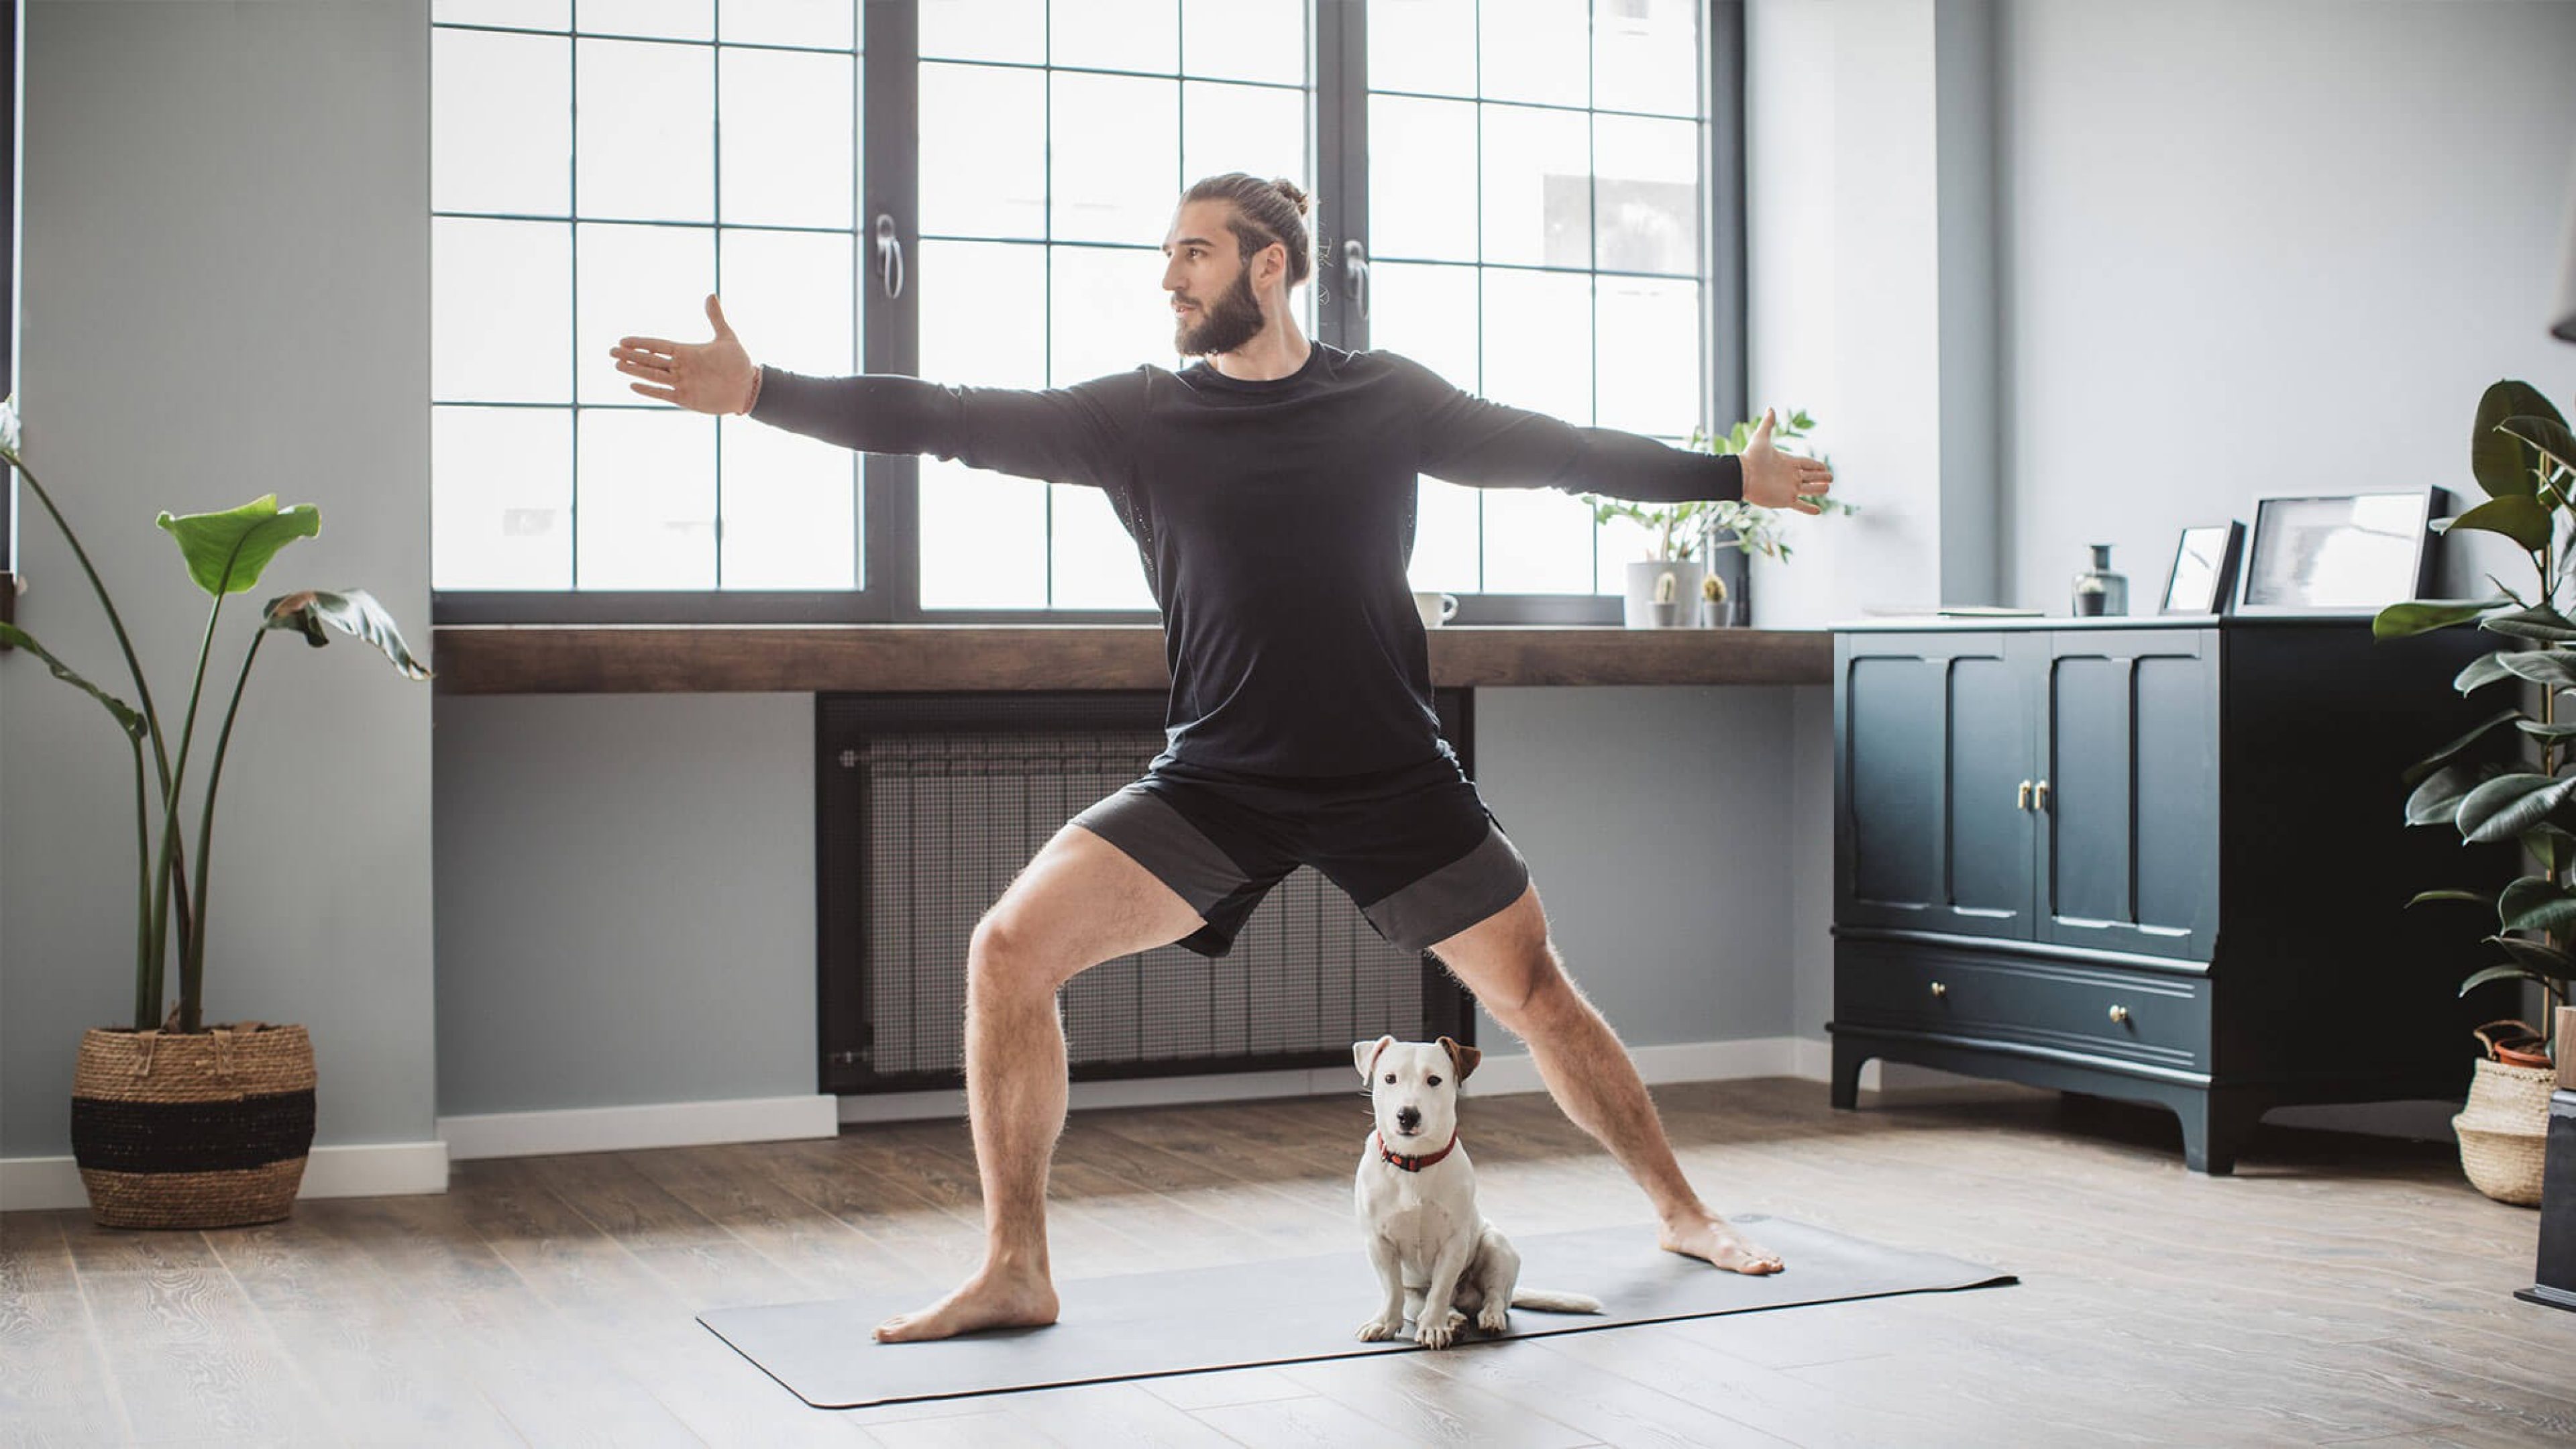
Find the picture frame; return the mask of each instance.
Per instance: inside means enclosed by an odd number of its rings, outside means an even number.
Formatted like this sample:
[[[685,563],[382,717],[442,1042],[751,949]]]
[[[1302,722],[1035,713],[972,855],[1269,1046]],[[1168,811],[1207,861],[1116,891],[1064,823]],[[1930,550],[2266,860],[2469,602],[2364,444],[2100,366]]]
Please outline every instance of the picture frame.
[[[2385,606],[2426,595],[2433,561],[2431,524],[2448,505],[2448,491],[2436,486],[2339,494],[2284,494],[2259,497],[2237,589],[2235,613],[2247,615],[2372,615]]]
[[[2186,527],[2180,532],[2159,614],[2217,615],[2233,602],[2244,534],[2243,522],[2231,519],[2222,524]]]

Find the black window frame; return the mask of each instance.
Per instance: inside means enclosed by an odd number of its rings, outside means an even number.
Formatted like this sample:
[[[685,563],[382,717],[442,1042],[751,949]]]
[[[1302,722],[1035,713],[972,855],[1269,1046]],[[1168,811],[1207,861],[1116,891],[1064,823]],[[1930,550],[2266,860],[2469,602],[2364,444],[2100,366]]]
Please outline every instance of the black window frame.
[[[434,624],[1158,624],[1156,609],[922,609],[919,600],[919,458],[867,453],[860,458],[861,587],[847,590],[433,590]],[[872,243],[877,218],[890,216],[905,257],[918,254],[918,8],[916,0],[862,0],[857,35],[862,85],[860,206],[853,235],[861,285],[874,287],[864,311],[860,367],[867,372],[918,373],[918,293],[908,285],[889,299]],[[1367,237],[1367,0],[1307,0],[1316,139],[1315,333],[1318,341],[1356,350],[1368,346],[1367,324],[1354,297],[1345,245]],[[1707,415],[1717,429],[1747,413],[1742,0],[1702,0],[1701,37],[1705,52],[1703,366]],[[1622,604],[1616,594],[1459,594],[1458,624],[1617,624]],[[1746,560],[1735,554],[1714,562],[1742,598]]]
[[[0,0],[0,76],[6,83],[5,107],[0,107],[0,266],[6,266],[0,289],[0,398],[13,397],[17,389],[19,374],[20,174],[20,141],[23,134],[21,59],[23,52],[23,6],[20,0]],[[9,468],[0,480],[0,623],[13,623],[18,587],[18,491],[16,470]]]

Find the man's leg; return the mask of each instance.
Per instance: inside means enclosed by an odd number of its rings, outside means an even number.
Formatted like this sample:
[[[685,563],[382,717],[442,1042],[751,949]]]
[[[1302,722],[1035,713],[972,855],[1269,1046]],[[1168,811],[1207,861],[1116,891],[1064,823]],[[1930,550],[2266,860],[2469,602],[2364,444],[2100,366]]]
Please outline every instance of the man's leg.
[[[1648,1194],[1660,1219],[1662,1247],[1735,1271],[1760,1275],[1781,1270],[1781,1259],[1739,1235],[1696,1196],[1676,1161],[1641,1077],[1613,1031],[1570,979],[1548,936],[1545,918],[1534,883],[1510,907],[1430,948],[1501,1025],[1528,1044],[1545,1085],[1567,1116],[1604,1145]]]
[[[1044,1216],[1048,1163],[1067,1110],[1066,1049],[1055,995],[1064,982],[1092,966],[1179,940],[1203,924],[1198,912],[1135,860],[1084,827],[1068,824],[1043,848],[978,924],[969,947],[965,1061],[968,1101],[987,1224],[987,1253],[983,1268],[951,1294],[925,1309],[888,1320],[874,1331],[880,1342],[941,1338],[982,1328],[1052,1323],[1058,1307],[1049,1269]]]

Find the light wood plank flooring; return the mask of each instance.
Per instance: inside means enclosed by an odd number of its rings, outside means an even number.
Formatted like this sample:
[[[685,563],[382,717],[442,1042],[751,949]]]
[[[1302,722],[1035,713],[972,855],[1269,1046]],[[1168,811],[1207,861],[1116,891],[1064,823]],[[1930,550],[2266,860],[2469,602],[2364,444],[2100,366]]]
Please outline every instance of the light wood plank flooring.
[[[104,1232],[79,1212],[0,1214],[0,1446],[158,1443],[508,1445],[2009,1445],[2022,1443],[2520,1445],[2576,1442],[2576,1317],[2512,1300],[2531,1281],[2537,1214],[2486,1201],[2461,1179],[2453,1148],[2266,1126],[2233,1179],[2187,1174],[2169,1115],[1998,1085],[1880,1096],[1837,1114],[1816,1082],[1765,1080],[1658,1089],[1675,1143],[1711,1202],[1992,1263],[2022,1275],[2020,1287],[1826,1305],[1487,1346],[848,1412],[811,1411],[692,1320],[697,1308],[917,1289],[926,1300],[974,1263],[980,1245],[971,1148],[963,1123],[852,1127],[839,1140],[459,1163],[447,1196],[309,1201],[276,1226],[207,1233]],[[1337,1099],[1083,1113],[1068,1125],[1054,1181],[1055,1267],[1064,1279],[1357,1248],[1346,1195],[1366,1100]],[[1538,1095],[1471,1099],[1464,1120],[1489,1215],[1521,1234],[1643,1220],[1644,1204],[1611,1162]]]

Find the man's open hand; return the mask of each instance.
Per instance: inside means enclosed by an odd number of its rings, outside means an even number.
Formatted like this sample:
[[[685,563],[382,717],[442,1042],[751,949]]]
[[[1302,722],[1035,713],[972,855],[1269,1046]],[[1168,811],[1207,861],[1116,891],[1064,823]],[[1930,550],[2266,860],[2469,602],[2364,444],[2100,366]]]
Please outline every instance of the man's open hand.
[[[754,395],[759,372],[724,317],[716,294],[706,298],[706,311],[715,333],[711,342],[691,344],[646,337],[625,337],[611,351],[619,370],[646,381],[629,384],[634,391],[700,413],[722,415],[746,412]]]
[[[1808,500],[1828,494],[1832,481],[1831,467],[1821,461],[1780,451],[1771,440],[1776,415],[1767,408],[1741,455],[1744,502],[1758,506],[1815,514],[1823,512],[1821,506]]]

